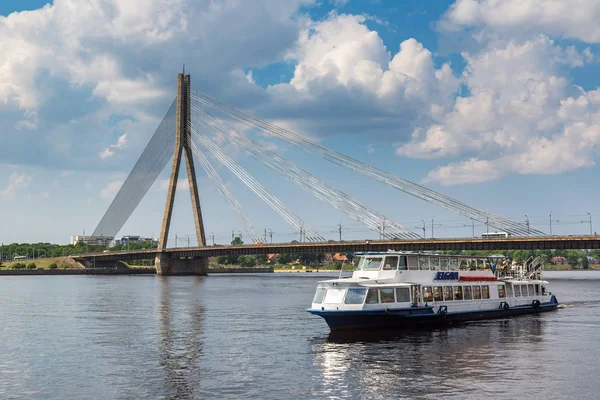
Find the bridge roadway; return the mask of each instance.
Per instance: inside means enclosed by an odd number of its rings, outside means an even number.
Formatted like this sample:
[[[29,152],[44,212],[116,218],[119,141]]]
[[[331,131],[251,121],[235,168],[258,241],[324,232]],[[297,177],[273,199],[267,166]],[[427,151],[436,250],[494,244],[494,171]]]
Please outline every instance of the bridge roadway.
[[[173,248],[164,250],[165,254],[174,259],[181,258],[203,258],[227,255],[248,255],[294,253],[329,253],[352,252],[383,251],[391,250],[404,251],[480,250],[537,250],[560,249],[600,249],[600,236],[548,236],[546,237],[516,237],[497,239],[470,238],[405,240],[399,241],[360,241],[313,243],[270,244],[258,245],[224,246],[212,246],[189,248]],[[156,249],[148,250],[127,251],[79,255],[73,258],[79,261],[109,262],[148,259],[152,259],[159,253]]]

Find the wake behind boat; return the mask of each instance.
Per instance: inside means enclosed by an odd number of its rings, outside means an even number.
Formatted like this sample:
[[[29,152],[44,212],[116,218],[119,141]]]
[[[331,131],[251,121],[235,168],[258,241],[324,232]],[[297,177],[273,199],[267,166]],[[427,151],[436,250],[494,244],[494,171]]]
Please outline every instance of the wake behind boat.
[[[509,266],[504,256],[479,257],[408,253],[390,251],[386,253],[359,253],[355,255],[356,269],[351,277],[328,280],[319,282],[311,307],[306,311],[324,318],[331,330],[347,329],[398,328],[446,324],[466,321],[497,318],[556,310],[558,303],[556,297],[547,291],[548,282],[541,280],[541,264],[538,259],[531,258],[521,265],[513,264]]]

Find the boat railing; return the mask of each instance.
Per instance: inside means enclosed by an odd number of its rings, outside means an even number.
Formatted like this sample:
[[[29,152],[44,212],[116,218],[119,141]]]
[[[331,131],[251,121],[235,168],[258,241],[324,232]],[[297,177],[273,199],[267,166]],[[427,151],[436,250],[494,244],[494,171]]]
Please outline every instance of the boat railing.
[[[538,279],[541,277],[542,267],[541,257],[539,255],[537,258],[530,260],[532,261],[528,264],[527,275],[529,279]]]
[[[514,265],[509,269],[497,269],[495,274],[497,278],[505,278],[522,280],[531,279],[540,279],[542,270],[542,266],[541,257],[535,257],[531,256],[520,264]]]

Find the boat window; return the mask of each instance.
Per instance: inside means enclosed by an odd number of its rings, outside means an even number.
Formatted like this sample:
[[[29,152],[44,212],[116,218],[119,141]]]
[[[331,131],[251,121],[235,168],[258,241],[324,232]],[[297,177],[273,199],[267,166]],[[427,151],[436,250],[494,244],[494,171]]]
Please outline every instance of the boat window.
[[[473,299],[481,299],[481,290],[480,286],[474,286],[472,287],[473,291]]]
[[[346,289],[330,288],[326,291],[326,292],[324,303],[329,304],[341,304],[343,300]]]
[[[440,264],[440,269],[446,271],[444,270],[448,270],[449,260],[446,258],[442,258]]]
[[[385,259],[383,270],[396,270],[398,263],[399,256],[387,256]]]
[[[472,299],[472,295],[471,286],[464,286],[463,289],[463,299],[466,300],[470,300]]]
[[[459,260],[454,258],[450,258],[452,259],[449,259],[448,268],[450,270],[455,270],[459,269]]]
[[[419,260],[419,269],[422,270],[429,270],[429,258],[425,257],[420,257]]]
[[[483,285],[482,287],[481,285],[482,295],[482,299],[489,299],[490,297],[489,286],[487,285]]]
[[[454,300],[452,286],[444,286],[444,300],[448,301],[450,300]]]
[[[534,287],[531,283],[529,286],[528,284],[529,294],[531,296],[535,295],[534,291]]]
[[[423,301],[426,302],[430,302],[433,300],[432,291],[432,287],[423,287]]]
[[[365,258],[363,257],[354,257],[353,263],[357,271],[358,270],[362,270],[364,264]]]
[[[468,268],[468,260],[464,259],[461,259],[459,269],[462,270],[467,270]]]
[[[410,297],[409,288],[396,288],[396,301],[400,303],[401,302],[409,302],[411,301]]]
[[[384,303],[392,303],[395,301],[394,296],[394,288],[381,288],[380,290],[381,302]]]
[[[514,285],[514,293],[515,297],[520,297],[521,295],[520,285]]]
[[[506,296],[505,290],[505,286],[503,285],[498,285],[498,297],[501,298],[505,298]]]
[[[379,258],[366,258],[363,267],[364,270],[377,270],[380,268],[383,258],[381,257],[377,257]]]
[[[407,268],[407,256],[400,256],[399,260],[398,269],[399,270],[406,270]]]
[[[351,288],[349,289],[348,289],[346,297],[344,303],[347,304],[363,304],[367,290],[368,289],[356,288]]]
[[[376,289],[369,289],[367,294],[366,303],[367,304],[375,304],[379,302],[378,295],[378,290]]]
[[[435,286],[437,287],[433,287],[433,297],[434,301],[443,301],[443,288],[440,286]]]
[[[522,296],[528,296],[528,294],[527,285],[522,285],[521,289],[522,291]]]
[[[540,286],[539,284],[535,284],[535,294],[538,295],[540,294],[539,288]]]
[[[313,303],[322,304],[326,289],[324,288],[317,288],[315,295],[313,299]]]
[[[462,286],[455,286],[453,287],[454,293],[454,299],[457,300],[462,300],[463,298]]]
[[[440,258],[438,257],[431,257],[430,260],[430,269],[433,270],[440,270]]]

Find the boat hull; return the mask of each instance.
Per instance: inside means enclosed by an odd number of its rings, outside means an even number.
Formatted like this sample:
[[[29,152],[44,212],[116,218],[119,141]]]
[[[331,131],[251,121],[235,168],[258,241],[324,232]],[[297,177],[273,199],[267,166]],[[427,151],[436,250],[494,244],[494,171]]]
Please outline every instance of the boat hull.
[[[558,302],[555,296],[552,296],[549,302],[538,304],[516,306],[508,308],[502,307],[495,309],[464,312],[434,312],[433,307],[414,307],[402,309],[362,310],[353,311],[321,310],[308,309],[310,313],[321,316],[326,322],[332,331],[341,330],[353,330],[390,328],[397,329],[442,325],[471,321],[502,318],[514,316],[539,313],[556,310],[558,306]]]

